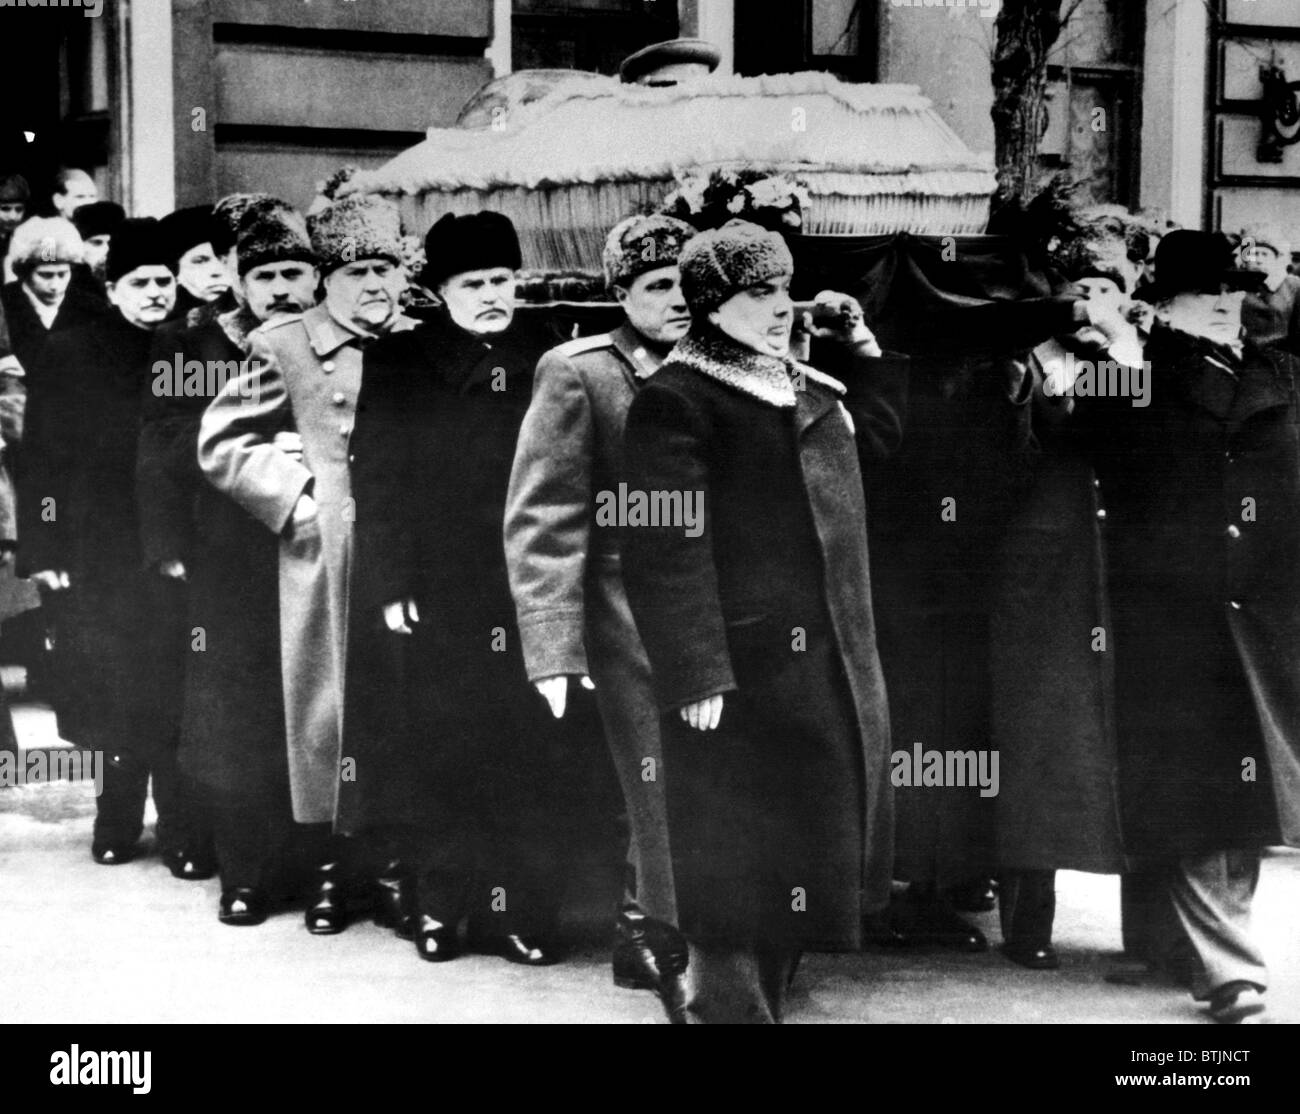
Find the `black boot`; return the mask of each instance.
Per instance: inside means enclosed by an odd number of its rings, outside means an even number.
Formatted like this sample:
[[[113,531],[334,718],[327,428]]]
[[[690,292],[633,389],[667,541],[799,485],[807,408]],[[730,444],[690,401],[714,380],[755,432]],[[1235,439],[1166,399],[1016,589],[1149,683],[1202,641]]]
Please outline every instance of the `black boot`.
[[[386,865],[375,881],[377,904],[375,923],[393,930],[398,937],[405,940],[413,940],[415,936],[415,892],[414,881],[399,861],[393,860]]]
[[[659,972],[658,994],[671,1024],[687,1024],[687,1000],[686,973],[689,961],[688,943],[674,927],[658,922],[651,922],[650,934],[654,943],[653,951]]]
[[[326,935],[341,933],[347,927],[347,911],[341,867],[336,861],[319,866],[316,886],[305,916],[306,927],[311,934]]]
[[[634,904],[627,904],[620,910],[616,924],[616,937],[612,961],[614,984],[622,988],[657,991],[660,985],[660,970],[648,937],[649,918]]]

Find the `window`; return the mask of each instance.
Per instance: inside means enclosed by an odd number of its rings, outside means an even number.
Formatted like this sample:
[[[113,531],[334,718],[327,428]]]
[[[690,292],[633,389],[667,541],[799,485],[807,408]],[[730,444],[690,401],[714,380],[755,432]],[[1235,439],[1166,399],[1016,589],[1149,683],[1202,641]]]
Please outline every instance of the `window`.
[[[1065,169],[1070,179],[1079,184],[1078,197],[1084,202],[1134,205],[1137,199],[1137,138],[1140,106],[1140,73],[1145,23],[1143,6],[1116,0],[1083,0],[1057,41],[1048,71],[1048,129],[1039,150],[1045,168]]]
[[[652,43],[676,37],[679,29],[676,0],[514,0],[512,24],[512,69],[576,69],[615,75],[625,57]]]
[[[874,81],[877,75],[877,4],[872,0],[777,0],[762,5],[760,18],[756,18],[756,5],[736,6],[736,73],[746,75],[817,70],[833,73],[846,81]]]

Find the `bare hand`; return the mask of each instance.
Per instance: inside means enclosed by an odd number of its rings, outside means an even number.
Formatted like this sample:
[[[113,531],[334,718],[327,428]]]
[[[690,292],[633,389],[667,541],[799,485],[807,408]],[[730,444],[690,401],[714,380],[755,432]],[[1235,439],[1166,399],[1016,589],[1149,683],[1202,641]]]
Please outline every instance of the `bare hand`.
[[[718,694],[705,699],[688,704],[680,709],[681,718],[689,724],[692,728],[703,731],[713,730],[719,725],[723,708],[723,694]]]
[[[384,606],[383,613],[385,624],[390,632],[410,635],[414,632],[409,624],[420,622],[416,602],[412,597],[404,600],[394,601]]]
[[[179,580],[187,580],[187,570],[181,561],[172,559],[159,562],[158,567],[159,574],[165,578]]]
[[[303,457],[303,444],[301,436],[297,431],[281,431],[274,436],[272,445],[301,464]]]
[[[1090,299],[1084,302],[1089,324],[1103,334],[1107,342],[1113,342],[1125,331],[1127,324],[1123,311],[1115,305]]]
[[[535,689],[547,702],[555,719],[562,718],[566,710],[569,675],[561,675],[543,679],[535,682]],[[579,682],[584,689],[591,691],[596,687],[587,675],[578,675]]]
[[[70,585],[68,573],[62,570],[41,570],[31,574],[29,579],[45,591],[54,592],[68,589]]]

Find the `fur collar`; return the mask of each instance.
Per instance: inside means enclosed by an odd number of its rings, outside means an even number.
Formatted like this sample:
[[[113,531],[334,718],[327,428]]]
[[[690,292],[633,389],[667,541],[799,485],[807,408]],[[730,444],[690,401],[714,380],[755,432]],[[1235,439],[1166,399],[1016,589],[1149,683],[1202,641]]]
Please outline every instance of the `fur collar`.
[[[796,405],[795,376],[802,376],[803,380],[816,382],[840,395],[846,394],[846,387],[837,380],[793,359],[768,356],[741,345],[717,329],[696,326],[675,346],[667,361],[678,363],[771,406],[783,409],[794,409]]]
[[[241,306],[230,312],[218,315],[215,320],[233,344],[245,353],[249,352],[251,345],[249,338],[251,333],[263,323],[245,306]]]

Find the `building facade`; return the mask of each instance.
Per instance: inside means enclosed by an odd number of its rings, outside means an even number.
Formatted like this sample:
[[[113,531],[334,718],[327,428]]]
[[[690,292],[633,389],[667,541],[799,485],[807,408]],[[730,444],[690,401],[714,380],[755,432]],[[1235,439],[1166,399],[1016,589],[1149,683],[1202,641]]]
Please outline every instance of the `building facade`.
[[[320,182],[342,165],[374,166],[423,138],[426,127],[451,125],[465,100],[488,79],[523,68],[589,69],[612,73],[628,52],[677,34],[708,38],[723,51],[722,72],[750,74],[820,68],[851,80],[918,84],[960,136],[975,150],[993,149],[991,64],[998,0],[420,0],[104,0],[99,17],[72,6],[0,10],[0,65],[19,77],[0,117],[4,164],[44,179],[60,164],[91,168],[104,190],[138,213],[158,213],[240,189],[274,188],[299,205],[308,205]],[[1156,209],[1187,226],[1233,229],[1262,219],[1300,227],[1300,112],[1289,84],[1300,77],[1300,4],[1295,0],[1063,0],[1073,13],[1049,61],[1049,126],[1041,147],[1042,167],[1077,179],[1083,197]]]

